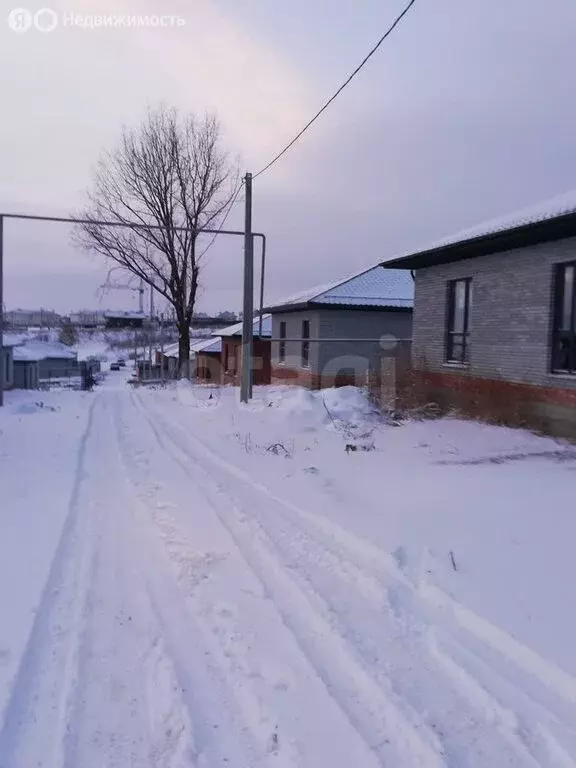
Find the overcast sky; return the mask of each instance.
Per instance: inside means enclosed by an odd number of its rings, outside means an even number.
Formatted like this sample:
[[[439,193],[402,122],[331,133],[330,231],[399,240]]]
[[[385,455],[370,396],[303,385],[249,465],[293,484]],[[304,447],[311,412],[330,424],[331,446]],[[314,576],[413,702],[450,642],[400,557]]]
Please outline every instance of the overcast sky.
[[[299,143],[275,167],[256,181],[254,227],[269,235],[269,300],[339,277],[462,228],[576,187],[576,3],[572,0],[417,0],[414,8],[364,70]],[[14,33],[5,21],[11,6],[2,1],[0,32],[0,208],[6,211],[66,215],[81,206],[94,162],[102,148],[115,146],[123,124],[137,124],[148,106],[163,101],[186,111],[218,111],[229,150],[241,157],[241,168],[255,172],[294,135],[361,59],[405,4],[406,0],[195,0],[43,0],[27,6],[35,12],[46,3],[60,14],[175,14],[187,23],[173,28],[84,29],[60,25],[52,33]],[[136,296],[124,292],[99,299],[96,292],[106,271],[103,262],[72,250],[66,227],[8,222],[6,226],[5,302],[8,308],[42,306],[63,311],[81,307],[134,307]],[[204,275],[199,310],[240,309],[242,242],[218,240]],[[241,227],[243,214],[237,205],[229,225]]]

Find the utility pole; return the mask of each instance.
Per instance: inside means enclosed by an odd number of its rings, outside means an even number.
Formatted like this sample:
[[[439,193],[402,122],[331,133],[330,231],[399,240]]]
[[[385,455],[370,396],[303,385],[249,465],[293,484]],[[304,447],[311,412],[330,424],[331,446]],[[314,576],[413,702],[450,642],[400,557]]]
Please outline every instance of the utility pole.
[[[0,407],[2,407],[4,403],[4,354],[3,339],[4,317],[3,288],[3,246],[4,242],[3,231],[4,217],[0,215]]]
[[[164,366],[165,368],[164,353],[164,313],[160,313],[160,351],[161,373],[161,382],[162,386],[164,385],[165,373]]]
[[[241,378],[240,389],[241,403],[247,403],[252,396],[253,336],[253,307],[254,275],[252,222],[252,173],[246,173],[245,180],[245,219],[244,242],[244,280],[242,342]]]
[[[154,324],[153,320],[154,306],[154,289],[151,284],[150,289],[150,318],[149,341],[149,360],[150,376],[151,378],[152,362],[152,352],[153,344]]]

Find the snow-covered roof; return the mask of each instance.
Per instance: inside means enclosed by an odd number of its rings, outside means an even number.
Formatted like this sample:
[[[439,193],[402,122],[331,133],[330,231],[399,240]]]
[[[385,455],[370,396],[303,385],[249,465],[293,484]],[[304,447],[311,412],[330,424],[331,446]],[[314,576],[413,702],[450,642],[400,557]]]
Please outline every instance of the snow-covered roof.
[[[24,335],[8,333],[4,333],[2,340],[2,347],[15,347],[20,344],[24,342],[27,337]]]
[[[125,310],[119,310],[115,311],[106,311],[102,314],[105,318],[118,319],[144,319],[148,316],[145,313],[137,311]]]
[[[392,263],[391,270],[395,267],[397,262],[403,259],[408,260],[418,255],[457,245],[463,244],[485,237],[494,236],[532,225],[539,224],[576,213],[576,189],[556,196],[547,200],[515,211],[502,216],[490,219],[472,227],[461,230],[437,241],[430,243],[423,247],[406,252],[383,263]],[[411,268],[408,263],[405,268]]]
[[[378,265],[339,281],[313,288],[280,301],[276,302],[272,309],[287,308],[304,304],[354,306],[387,308],[412,308],[413,304],[414,286],[410,273],[403,270],[390,270]]]
[[[76,351],[65,345],[58,342],[44,342],[36,340],[32,340],[14,348],[14,360],[25,360],[38,361],[46,359],[76,359],[77,355]]]
[[[240,322],[222,329],[213,332],[213,335],[221,337],[237,336],[242,334],[243,323],[241,320]],[[272,319],[270,314],[264,314],[262,317],[262,337],[271,337],[272,333]],[[253,331],[255,335],[259,335],[260,323],[260,318],[258,316],[253,319]]]
[[[191,344],[190,349],[191,353],[197,353],[201,352],[212,353],[220,353],[222,349],[222,342],[220,338],[214,339],[205,339],[201,341]]]
[[[193,354],[200,352],[213,352],[217,353],[221,352],[222,345],[221,338],[205,338],[191,342],[190,347],[190,353]],[[165,357],[178,357],[179,353],[179,345],[177,341],[175,343],[168,345],[164,348],[164,353]]]
[[[486,221],[478,225],[460,231],[435,243],[432,247],[439,247],[461,242],[486,235],[505,231],[570,214],[576,213],[576,189],[539,203]]]

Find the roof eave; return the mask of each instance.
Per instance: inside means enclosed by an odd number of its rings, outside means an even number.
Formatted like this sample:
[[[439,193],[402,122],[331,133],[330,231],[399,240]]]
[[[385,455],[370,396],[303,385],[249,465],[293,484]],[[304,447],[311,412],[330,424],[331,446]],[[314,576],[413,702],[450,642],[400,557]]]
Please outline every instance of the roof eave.
[[[383,305],[365,304],[331,303],[308,301],[308,302],[292,305],[281,305],[277,307],[273,307],[268,310],[273,314],[279,314],[291,312],[298,312],[306,310],[338,310],[387,311],[412,311],[414,307],[403,307]]]
[[[542,243],[576,236],[576,212],[498,232],[493,233],[423,251],[381,263],[386,268],[414,270],[512,250]]]

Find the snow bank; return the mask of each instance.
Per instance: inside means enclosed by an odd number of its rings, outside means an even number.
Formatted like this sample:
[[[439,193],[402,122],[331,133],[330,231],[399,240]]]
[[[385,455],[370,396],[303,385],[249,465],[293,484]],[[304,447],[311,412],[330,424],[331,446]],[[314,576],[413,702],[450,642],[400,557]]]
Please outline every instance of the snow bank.
[[[363,390],[352,386],[314,391],[292,386],[282,387],[263,387],[255,389],[255,406],[258,411],[263,404],[278,411],[279,415],[289,424],[312,428],[324,426],[331,429],[346,428],[354,429],[373,426],[382,419],[366,396]]]
[[[78,392],[42,393],[42,402],[38,402],[38,393],[27,391],[11,391],[6,393],[5,407],[0,410],[0,712],[0,723],[35,617],[68,513],[77,476],[78,456],[88,421],[89,408],[94,396]]]

